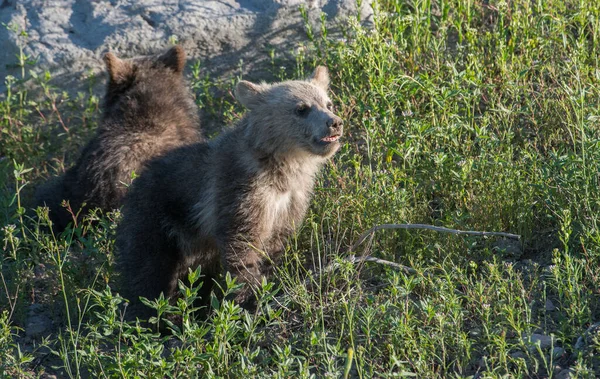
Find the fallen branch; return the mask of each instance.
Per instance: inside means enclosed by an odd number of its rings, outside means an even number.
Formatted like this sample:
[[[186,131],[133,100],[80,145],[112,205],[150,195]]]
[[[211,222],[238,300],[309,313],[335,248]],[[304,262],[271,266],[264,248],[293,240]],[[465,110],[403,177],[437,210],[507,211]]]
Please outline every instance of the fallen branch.
[[[424,224],[382,224],[371,228],[362,234],[349,250],[353,251],[365,241],[370,236],[376,231],[386,229],[424,229],[453,234],[460,235],[494,236],[500,236],[513,239],[520,239],[520,235],[513,234],[509,233],[499,232],[473,231],[466,231],[447,228]]]
[[[417,272],[416,270],[410,267],[406,266],[393,262],[374,257],[369,255],[361,257],[357,257],[353,255],[347,256],[347,261],[353,263],[372,262],[387,265],[401,270],[409,274],[416,274]]]
[[[470,231],[466,231],[424,224],[381,224],[373,227],[361,234],[357,240],[348,251],[353,252],[369,237],[373,235],[376,231],[386,229],[425,229],[440,232],[461,235],[492,236],[499,236],[519,240],[522,236],[514,234],[502,232]],[[373,262],[375,263],[387,265],[413,275],[418,273],[418,271],[410,267],[393,262],[367,255],[369,249],[365,249],[361,256],[350,255],[341,259],[353,263]],[[334,261],[325,266],[317,275],[321,275],[332,272],[339,267],[339,263]],[[311,279],[307,278],[305,281],[305,286],[309,283]],[[427,276],[432,275],[429,273],[423,273]]]

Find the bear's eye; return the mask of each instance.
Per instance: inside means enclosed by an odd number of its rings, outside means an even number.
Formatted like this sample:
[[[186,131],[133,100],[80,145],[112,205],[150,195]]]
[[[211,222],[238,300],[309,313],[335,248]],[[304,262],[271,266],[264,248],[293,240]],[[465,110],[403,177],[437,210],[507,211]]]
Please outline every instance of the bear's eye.
[[[298,106],[297,107],[295,111],[296,114],[301,117],[306,117],[310,111],[311,108],[306,104],[302,104]]]
[[[333,111],[334,109],[333,103],[332,102],[328,102],[327,104],[327,108],[329,111]]]

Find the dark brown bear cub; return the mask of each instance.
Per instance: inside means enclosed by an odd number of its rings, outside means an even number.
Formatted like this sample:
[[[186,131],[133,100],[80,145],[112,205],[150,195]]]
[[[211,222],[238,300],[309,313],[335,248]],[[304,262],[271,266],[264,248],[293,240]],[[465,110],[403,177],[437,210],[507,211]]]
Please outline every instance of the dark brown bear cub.
[[[180,146],[200,141],[198,109],[182,75],[185,64],[185,51],[177,45],[161,55],[121,60],[111,53],[107,53],[104,58],[109,74],[109,79],[104,99],[102,119],[96,134],[84,148],[75,165],[67,170],[65,174],[47,183],[38,190],[36,196],[36,205],[49,207],[54,230],[59,233],[73,220],[72,216],[60,203],[67,199],[73,212],[83,216],[91,209],[98,208],[109,211],[120,207],[133,171],[138,174],[142,172],[145,164],[148,160]]]
[[[171,299],[176,296],[178,279],[184,279],[188,269],[200,266],[205,277],[203,292],[207,293],[212,280],[226,270],[248,285],[236,297],[237,302],[250,305],[254,297],[251,287],[259,283],[265,271],[266,254],[273,260],[283,251],[286,239],[303,220],[311,197],[315,175],[321,167],[340,147],[338,140],[342,134],[342,120],[332,112],[332,105],[327,93],[329,78],[326,67],[318,67],[312,77],[305,81],[288,81],[271,85],[242,81],[236,86],[235,97],[250,110],[236,127],[207,143],[199,143],[177,149],[150,163],[146,171],[134,182],[123,207],[123,218],[117,230],[118,267],[122,276],[122,294],[132,302],[130,309],[136,316],[147,317],[150,310],[140,305],[139,296],[155,299],[162,292]]]

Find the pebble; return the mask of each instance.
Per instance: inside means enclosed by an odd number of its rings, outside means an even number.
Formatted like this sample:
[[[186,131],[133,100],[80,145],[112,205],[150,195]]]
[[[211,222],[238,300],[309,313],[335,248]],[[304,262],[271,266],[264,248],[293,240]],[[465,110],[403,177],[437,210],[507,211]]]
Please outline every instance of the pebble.
[[[545,303],[545,310],[549,312],[554,311],[558,308],[553,304],[553,302],[551,300],[547,299]]]
[[[29,306],[28,311],[28,316],[25,325],[25,335],[28,337],[33,339],[41,337],[47,334],[51,331],[53,323],[51,319],[46,315],[47,308],[40,304],[36,303]]]
[[[564,349],[561,347],[554,347],[552,351],[553,360],[554,359],[562,358],[565,353],[565,349]]]
[[[593,324],[586,330],[583,336],[578,337],[575,346],[575,350],[581,351],[586,349],[592,339],[596,335],[600,336],[600,322]]]
[[[504,239],[500,239],[493,245],[493,250],[497,252],[502,252],[506,256],[511,258],[518,259],[524,254],[521,248],[521,244],[518,240]]]
[[[531,344],[530,349],[531,351],[536,349],[535,345],[539,344],[542,350],[550,348],[553,344],[554,337],[541,334],[535,333],[528,337],[527,336],[523,337],[523,341],[527,344]]]
[[[560,371],[555,377],[557,379],[566,379],[575,378],[575,372],[573,369],[569,368],[568,368]]]

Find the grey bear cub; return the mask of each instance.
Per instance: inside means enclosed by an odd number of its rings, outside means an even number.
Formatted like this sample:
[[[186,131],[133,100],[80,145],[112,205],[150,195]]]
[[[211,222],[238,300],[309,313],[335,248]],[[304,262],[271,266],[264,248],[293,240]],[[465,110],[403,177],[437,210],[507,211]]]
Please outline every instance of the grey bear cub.
[[[247,285],[234,299],[243,305],[252,305],[254,298],[251,287],[258,284],[268,267],[265,255],[274,260],[283,252],[286,240],[301,223],[309,205],[316,173],[339,148],[339,140],[343,131],[342,120],[333,113],[332,103],[328,96],[329,75],[325,67],[319,66],[308,80],[302,81],[289,81],[273,84],[258,84],[242,81],[237,84],[235,96],[249,111],[237,125],[213,140],[179,148],[150,163],[146,171],[134,181],[122,210],[123,218],[117,230],[117,262],[122,278],[121,293],[131,301],[130,312],[137,316],[149,316],[149,309],[140,305],[139,296],[154,299],[162,292],[171,299],[176,297],[178,279],[184,280],[189,268],[201,267],[204,278],[203,294],[208,295],[212,281],[225,269]]]
[[[96,134],[83,149],[75,165],[68,169],[62,176],[55,178],[39,188],[36,194],[36,205],[50,207],[49,215],[56,233],[62,231],[74,217],[61,205],[62,200],[68,200],[74,214],[81,209],[80,216],[85,215],[89,209],[98,208],[109,211],[120,207],[127,189],[125,183],[129,183],[132,172],[141,173],[147,161],[177,147],[200,141],[198,109],[182,75],[186,61],[184,49],[176,45],[163,54],[123,60],[108,52],[104,58],[109,74],[109,80],[103,102],[103,115]]]

